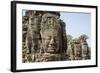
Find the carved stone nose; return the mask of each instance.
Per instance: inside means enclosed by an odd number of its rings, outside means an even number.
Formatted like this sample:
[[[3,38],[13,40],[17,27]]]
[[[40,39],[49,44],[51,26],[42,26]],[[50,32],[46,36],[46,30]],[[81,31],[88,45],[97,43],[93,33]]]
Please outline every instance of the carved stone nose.
[[[55,44],[54,39],[53,37],[50,41],[50,45],[54,45]]]

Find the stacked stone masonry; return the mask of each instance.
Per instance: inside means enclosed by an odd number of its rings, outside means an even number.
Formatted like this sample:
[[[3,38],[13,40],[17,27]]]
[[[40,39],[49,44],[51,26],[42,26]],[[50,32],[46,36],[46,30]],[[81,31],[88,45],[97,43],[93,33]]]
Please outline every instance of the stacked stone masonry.
[[[23,63],[32,62],[42,62],[55,61],[59,61],[76,60],[85,60],[90,59],[90,49],[86,40],[87,39],[86,36],[83,35],[78,38],[79,39],[75,39],[69,40],[67,37],[67,33],[65,29],[66,24],[60,19],[60,12],[37,11],[28,10],[26,11],[24,16],[22,16],[22,61]]]

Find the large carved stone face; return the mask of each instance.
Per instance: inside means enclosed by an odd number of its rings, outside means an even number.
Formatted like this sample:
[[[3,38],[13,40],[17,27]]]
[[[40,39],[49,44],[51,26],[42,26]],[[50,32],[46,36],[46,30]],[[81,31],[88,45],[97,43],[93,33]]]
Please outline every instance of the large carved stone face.
[[[60,34],[57,30],[53,29],[48,29],[50,30],[46,30],[42,33],[41,38],[42,36],[42,42],[43,44],[42,45],[45,52],[50,53],[58,53],[61,48],[62,45],[61,42],[62,44],[61,39],[61,34],[60,36],[61,32]]]

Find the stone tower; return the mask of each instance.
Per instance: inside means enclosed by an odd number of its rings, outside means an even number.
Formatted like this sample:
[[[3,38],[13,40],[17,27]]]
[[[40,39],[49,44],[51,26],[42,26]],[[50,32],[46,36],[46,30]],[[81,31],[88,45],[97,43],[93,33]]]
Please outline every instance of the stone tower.
[[[35,62],[50,61],[60,61],[68,59],[66,57],[66,49],[67,51],[66,47],[67,49],[66,45],[67,47],[66,43],[67,45],[66,39],[65,24],[60,18],[60,13],[58,12],[54,12],[50,11],[52,12],[44,11],[37,11],[27,10],[25,16],[23,16],[28,18],[27,23],[27,29],[26,34],[24,39],[26,48],[27,50],[26,57],[23,58],[27,58],[27,61],[25,62]]]

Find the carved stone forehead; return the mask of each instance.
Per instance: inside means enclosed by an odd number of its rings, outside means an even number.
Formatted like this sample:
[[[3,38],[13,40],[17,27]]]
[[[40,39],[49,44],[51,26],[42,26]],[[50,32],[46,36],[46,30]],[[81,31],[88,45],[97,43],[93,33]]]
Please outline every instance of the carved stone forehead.
[[[59,18],[59,16],[54,14],[48,13],[47,13],[43,15],[43,18],[50,18],[48,17],[55,18]]]
[[[44,34],[53,35],[57,35],[59,32],[59,30],[53,29],[46,29],[48,30],[44,31]]]
[[[61,30],[52,29],[48,29],[42,32],[41,33],[41,37],[54,36],[55,36],[59,37],[61,34],[60,30],[61,32]]]
[[[48,25],[43,27],[42,27],[41,31],[40,31],[42,35],[40,36],[44,35],[42,36],[46,35],[44,36],[49,35],[55,35],[55,36],[59,34],[60,36],[62,29],[61,31],[61,27],[60,24],[54,24],[52,27],[52,24],[50,28],[50,24],[48,29]]]

